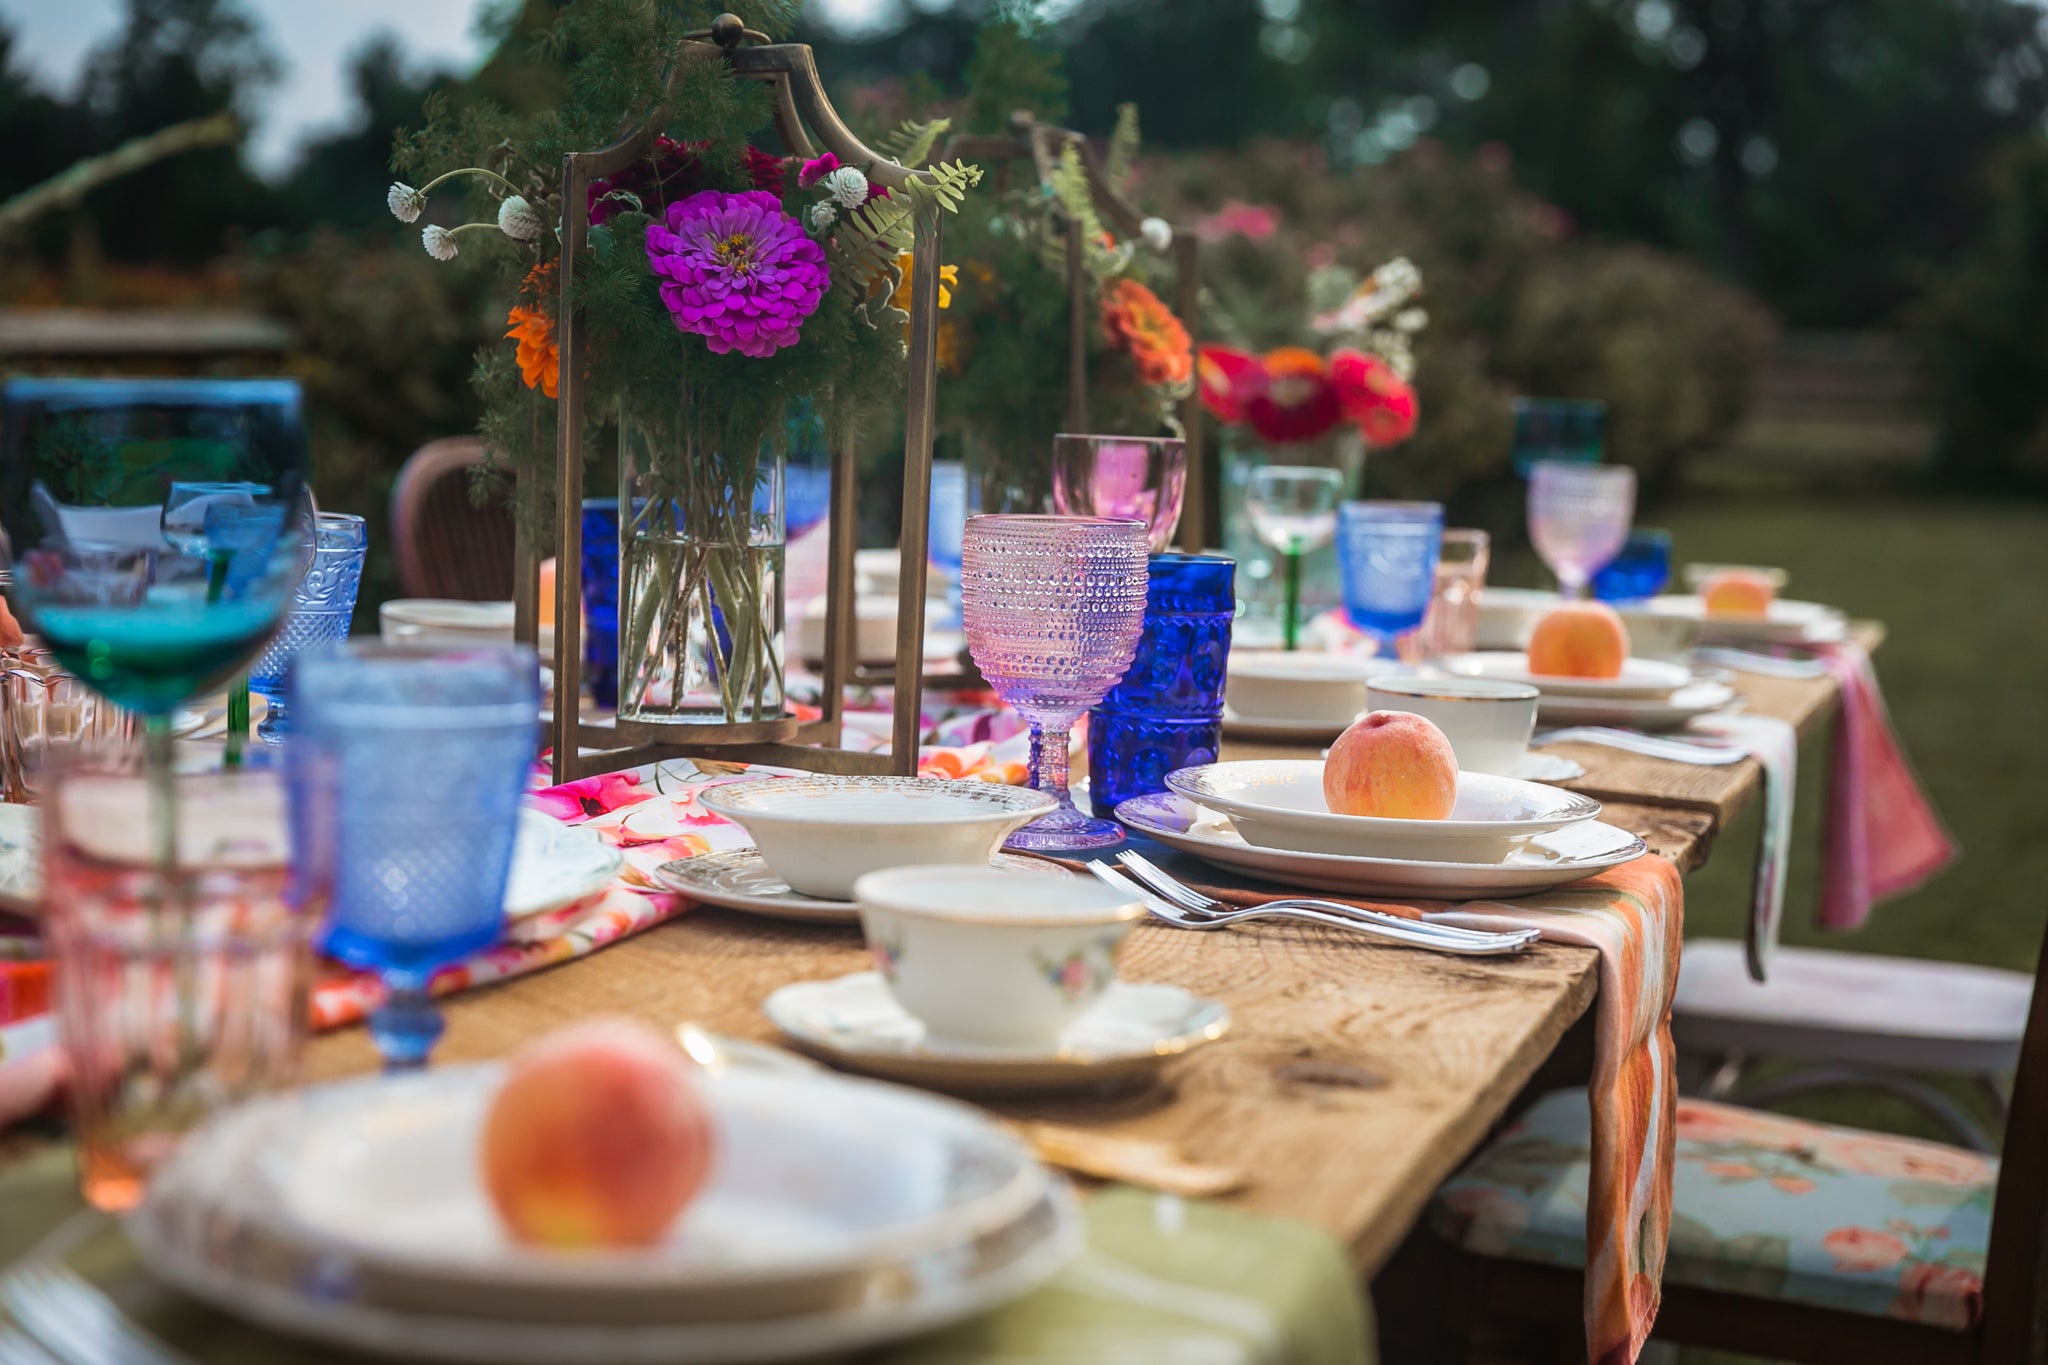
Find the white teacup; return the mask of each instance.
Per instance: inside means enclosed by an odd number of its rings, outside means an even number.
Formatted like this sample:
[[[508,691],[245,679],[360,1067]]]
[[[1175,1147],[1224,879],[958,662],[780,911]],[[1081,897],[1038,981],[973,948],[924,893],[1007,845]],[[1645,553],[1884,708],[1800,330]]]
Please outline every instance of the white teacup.
[[[1519,776],[1536,720],[1540,691],[1532,685],[1498,679],[1469,677],[1381,676],[1368,683],[1367,694],[1369,709],[1403,711],[1423,716],[1439,727],[1451,744],[1462,770],[1505,776]]]
[[[926,1027],[929,1042],[1040,1052],[1054,1049],[1063,1031],[1096,1003],[1115,978],[1114,954],[1121,939],[1145,912],[1142,904],[1091,878],[1028,878],[985,866],[926,865],[867,873],[855,882],[853,892],[870,949],[891,995]]]

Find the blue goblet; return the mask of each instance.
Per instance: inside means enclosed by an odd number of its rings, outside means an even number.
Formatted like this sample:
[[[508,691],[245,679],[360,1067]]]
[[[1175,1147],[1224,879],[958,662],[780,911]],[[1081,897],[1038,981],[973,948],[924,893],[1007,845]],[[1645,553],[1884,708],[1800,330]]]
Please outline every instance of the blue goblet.
[[[287,752],[298,846],[298,895],[325,908],[323,951],[349,964],[378,971],[390,993],[369,1027],[389,1070],[423,1066],[443,1026],[428,990],[434,972],[492,944],[499,934],[520,803],[538,740],[539,677],[537,656],[523,645],[444,650],[362,641],[320,645],[300,655],[289,678],[295,731]]]
[[[308,647],[348,637],[366,555],[367,533],[364,519],[352,514],[323,512],[317,515],[311,563],[295,591],[289,614],[281,629],[249,671],[249,690],[266,698],[266,717],[257,728],[257,737],[269,744],[282,744],[290,729],[286,690],[286,674],[295,657]]]
[[[1378,653],[1391,654],[1397,637],[1420,626],[1432,598],[1443,525],[1443,507],[1438,503],[1353,501],[1339,507],[1337,541],[1347,615],[1353,625],[1373,639]]]

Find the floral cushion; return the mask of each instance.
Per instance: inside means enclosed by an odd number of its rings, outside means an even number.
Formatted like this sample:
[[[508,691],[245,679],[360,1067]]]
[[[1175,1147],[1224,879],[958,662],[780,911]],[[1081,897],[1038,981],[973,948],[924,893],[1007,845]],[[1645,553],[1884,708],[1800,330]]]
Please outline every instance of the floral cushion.
[[[1684,1098],[1676,1108],[1676,1173],[1665,1282],[1965,1330],[1979,1318],[1997,1161],[1951,1147]],[[1471,1253],[1578,1268],[1584,1263],[1585,1197],[1589,1159],[1589,1111],[1584,1091],[1563,1091],[1544,1097],[1438,1194],[1432,1217],[1438,1232]]]

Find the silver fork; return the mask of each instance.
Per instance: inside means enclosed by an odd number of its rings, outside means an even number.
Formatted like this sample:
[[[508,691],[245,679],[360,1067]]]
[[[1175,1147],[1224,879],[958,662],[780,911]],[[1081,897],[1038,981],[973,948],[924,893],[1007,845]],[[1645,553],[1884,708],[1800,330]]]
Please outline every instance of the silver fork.
[[[89,1210],[66,1220],[50,1233],[0,1281],[0,1302],[17,1327],[45,1353],[71,1365],[193,1365],[188,1358],[161,1344],[132,1323],[116,1304],[66,1267],[61,1259],[105,1225],[104,1216]]]
[[[1540,936],[1536,930],[1519,930],[1502,933],[1470,929],[1462,926],[1422,921],[1392,915],[1336,901],[1307,897],[1281,897],[1252,908],[1263,910],[1298,909],[1313,910],[1408,933],[1423,932],[1451,941],[1483,946],[1497,945],[1503,938],[1519,938],[1526,942]],[[1213,915],[1233,913],[1237,908],[1182,883],[1132,849],[1119,852],[1117,859],[1141,884],[1190,912]]]
[[[1245,920],[1272,917],[1305,920],[1336,927],[1397,944],[1455,955],[1491,956],[1521,952],[1528,944],[1528,937],[1501,935],[1498,945],[1486,946],[1456,940],[1411,926],[1397,929],[1312,909],[1263,906],[1221,913],[1195,912],[1152,893],[1128,877],[1102,863],[1090,863],[1090,871],[1107,884],[1145,904],[1154,917],[1181,928],[1200,931],[1220,930]]]

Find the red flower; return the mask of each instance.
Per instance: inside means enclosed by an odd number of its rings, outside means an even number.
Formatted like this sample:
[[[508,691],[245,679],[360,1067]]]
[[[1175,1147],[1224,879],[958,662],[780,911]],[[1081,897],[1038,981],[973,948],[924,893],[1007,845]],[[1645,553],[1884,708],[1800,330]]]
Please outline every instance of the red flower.
[[[1256,356],[1221,346],[1205,345],[1198,348],[1197,365],[1200,397],[1205,407],[1225,422],[1237,423],[1245,420],[1244,400],[1253,382],[1263,382],[1253,374],[1261,367]]]
[[[1334,354],[1330,362],[1331,378],[1346,417],[1358,425],[1369,447],[1383,448],[1400,443],[1413,434],[1418,416],[1418,404],[1413,388],[1379,357],[1345,349]]]
[[[779,198],[783,195],[786,170],[786,162],[749,144],[743,151],[743,167],[752,184],[753,188],[774,194]]]

